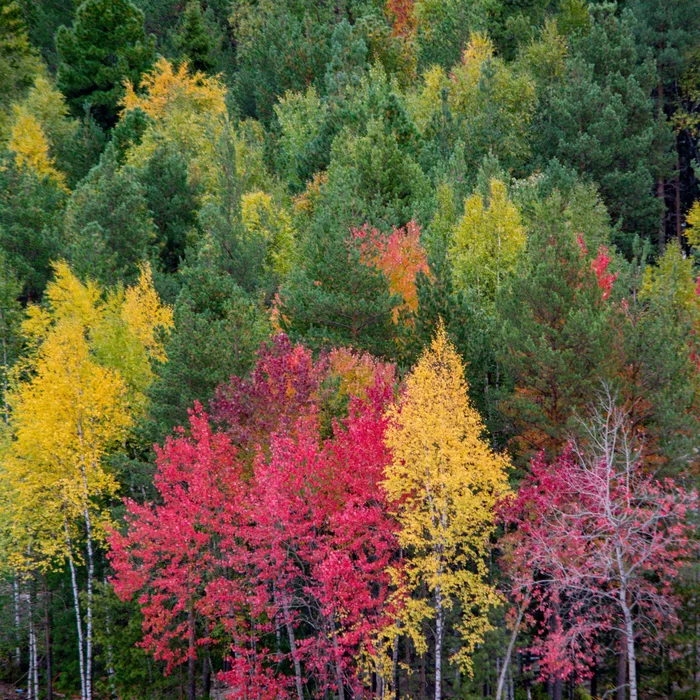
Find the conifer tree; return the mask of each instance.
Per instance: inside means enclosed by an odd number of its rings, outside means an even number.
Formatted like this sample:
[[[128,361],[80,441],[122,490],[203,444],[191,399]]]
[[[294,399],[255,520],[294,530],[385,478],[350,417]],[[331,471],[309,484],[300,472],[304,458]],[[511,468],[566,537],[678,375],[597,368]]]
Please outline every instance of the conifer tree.
[[[82,116],[87,108],[101,126],[111,128],[116,124],[120,101],[124,95],[124,82],[128,80],[138,85],[141,74],[149,68],[155,59],[154,39],[145,35],[143,13],[128,0],[84,0],[77,9],[72,27],[61,26],[56,35],[56,44],[59,56],[58,84],[75,116]]]
[[[212,71],[216,65],[212,55],[213,42],[207,26],[204,21],[200,0],[190,0],[186,6],[175,38],[175,44],[180,53],[188,62],[193,71],[207,73]]]

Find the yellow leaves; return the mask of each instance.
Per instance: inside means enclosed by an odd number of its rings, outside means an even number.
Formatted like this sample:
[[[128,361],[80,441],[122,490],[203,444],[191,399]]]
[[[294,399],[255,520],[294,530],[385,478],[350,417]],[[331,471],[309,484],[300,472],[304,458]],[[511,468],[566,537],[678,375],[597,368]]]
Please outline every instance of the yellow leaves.
[[[162,338],[156,336],[158,332],[168,330],[173,327],[173,313],[171,308],[162,304],[153,285],[153,282],[149,263],[141,265],[139,281],[136,285],[127,289],[121,311],[121,316],[134,336],[140,341],[148,354],[153,360],[164,363],[167,359]]]
[[[137,95],[132,84],[126,81],[126,92],[123,103],[126,112],[139,108],[156,120],[164,119],[168,114],[177,111],[182,111],[223,116],[226,112],[225,98],[226,90],[222,83],[215,77],[209,77],[200,72],[190,73],[188,64],[184,61],[176,71],[171,62],[162,57],[156,63],[152,71],[143,76],[140,85],[145,94],[143,98]]]
[[[687,214],[686,221],[687,226],[685,232],[686,239],[691,246],[696,247],[700,247],[700,201],[696,201]]]
[[[23,562],[29,547],[34,561],[45,567],[66,554],[63,528],[81,519],[87,511],[99,511],[94,500],[108,498],[117,492],[117,482],[103,462],[108,453],[125,439],[136,415],[145,405],[145,391],[152,378],[151,361],[165,361],[163,341],[157,333],[172,326],[172,311],[158,300],[148,264],[143,266],[138,284],[125,290],[119,288],[107,293],[90,281],[83,284],[63,261],[55,265],[55,276],[46,289],[44,307],[31,306],[23,329],[35,345],[25,368],[26,379],[18,383],[11,395],[13,440],[0,466],[0,490],[6,497],[0,504],[0,522],[5,521],[5,535],[13,542],[14,565],[34,565],[28,560]],[[109,519],[106,513],[94,512],[92,517],[95,537],[100,538]]]
[[[407,379],[405,391],[399,403],[389,412],[390,424],[386,439],[394,457],[383,484],[389,496],[397,505],[397,517],[401,526],[399,541],[407,553],[407,587],[416,592],[423,583],[432,592],[439,586],[448,608],[458,599],[464,610],[472,610],[472,614],[465,616],[462,628],[464,651],[456,660],[469,670],[468,652],[481,640],[488,625],[486,613],[498,600],[496,592],[486,581],[486,556],[489,539],[495,528],[494,508],[497,500],[507,492],[507,459],[493,453],[483,438],[484,426],[468,397],[463,364],[448,340],[444,327],[440,327],[430,348],[426,350]],[[417,616],[404,622],[415,626]]]
[[[46,177],[55,181],[61,188],[66,189],[65,176],[56,169],[54,160],[49,154],[49,144],[40,122],[25,107],[15,106],[14,111],[14,122],[12,126],[10,140],[8,147],[14,155],[18,167],[31,170],[41,177]]]
[[[514,269],[516,263],[526,244],[526,232],[517,209],[508,198],[505,183],[492,177],[488,202],[477,192],[466,200],[464,215],[455,229],[449,251],[453,264],[456,284],[462,288],[475,287],[488,298],[492,300],[503,278]]]
[[[679,242],[674,240],[668,244],[656,267],[648,267],[645,272],[640,294],[640,299],[654,299],[667,302],[675,309],[681,309],[689,313],[694,321],[700,320],[700,299],[697,292],[697,283],[694,277],[692,260],[685,257]]]
[[[284,276],[291,270],[294,250],[294,231],[291,218],[287,211],[275,204],[269,194],[259,191],[254,191],[241,196],[241,212],[243,224],[250,235],[260,237],[265,243],[268,251],[269,267],[280,276]]]

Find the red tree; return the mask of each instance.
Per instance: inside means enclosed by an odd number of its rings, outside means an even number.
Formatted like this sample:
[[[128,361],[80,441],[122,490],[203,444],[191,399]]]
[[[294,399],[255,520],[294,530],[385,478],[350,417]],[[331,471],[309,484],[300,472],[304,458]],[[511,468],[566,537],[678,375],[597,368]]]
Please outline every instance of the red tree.
[[[670,588],[691,548],[691,527],[685,523],[688,510],[696,507],[696,493],[688,493],[669,479],[659,481],[645,471],[641,452],[629,430],[627,414],[615,407],[613,400],[607,396],[601,410],[592,416],[585,441],[572,445],[552,464],[541,455],[535,461],[516,498],[503,508],[505,522],[517,528],[504,538],[505,568],[510,578],[512,599],[538,633],[530,650],[538,657],[542,676],[565,678],[572,674],[588,676],[601,634],[612,630],[623,640],[628,661],[630,698],[637,699],[636,650],[639,642],[656,642],[677,623],[677,601]]]
[[[211,642],[207,637],[195,640],[195,620],[202,620],[204,629],[222,626],[232,653],[230,670],[221,675],[233,689],[233,697],[278,698],[332,690],[342,696],[345,689],[362,694],[357,656],[372,649],[373,636],[393,613],[387,603],[390,583],[385,570],[397,553],[394,525],[380,483],[389,457],[384,442],[384,410],[393,397],[394,376],[384,364],[362,362],[372,369],[372,381],[362,380],[363,398],[351,397],[347,418],[333,422],[331,436],[323,440],[319,417],[320,387],[330,371],[325,358],[314,364],[308,350],[280,338],[263,350],[251,380],[234,380],[220,393],[217,408],[228,432],[213,434],[206,415],[198,408],[191,416],[191,435],[172,437],[158,454],[156,485],[163,503],[145,507],[127,501],[128,533],[111,535],[115,590],[123,598],[139,593],[146,635],[143,644],[171,666],[189,659],[193,670],[197,646]]]

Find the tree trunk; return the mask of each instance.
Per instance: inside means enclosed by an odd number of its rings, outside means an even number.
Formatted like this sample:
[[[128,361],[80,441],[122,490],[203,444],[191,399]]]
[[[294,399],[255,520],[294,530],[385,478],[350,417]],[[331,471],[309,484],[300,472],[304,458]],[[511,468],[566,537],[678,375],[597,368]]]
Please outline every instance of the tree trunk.
[[[92,661],[93,623],[93,595],[94,561],[93,544],[91,520],[88,507],[86,505],[84,512],[86,527],[86,533],[88,561],[87,586],[86,609],[86,655],[85,688],[86,700],[92,700]],[[87,499],[87,487],[85,474],[83,476],[85,483],[86,497]]]
[[[44,576],[44,622],[46,670],[47,674],[46,685],[46,700],[52,700],[53,696],[52,679],[52,660],[51,637],[50,610],[50,593],[47,582]]]
[[[627,657],[629,684],[629,694],[630,700],[637,700],[638,696],[637,690],[636,667],[636,656],[634,638],[634,627],[631,612],[627,604],[625,590],[621,587],[620,596],[620,602],[624,617],[626,637]]]
[[[510,666],[510,662],[522,619],[527,605],[525,602],[520,608],[516,622],[515,622],[503,662],[503,666],[499,675],[498,683],[496,693],[496,700],[502,700],[505,684],[507,671]]]
[[[79,653],[79,668],[81,684],[81,700],[88,700],[86,693],[85,663],[84,658],[84,642],[83,635],[82,618],[80,610],[79,591],[77,583],[77,579],[74,560],[73,561],[71,542],[69,534],[67,522],[64,520],[65,533],[68,550],[68,558],[71,575],[71,581],[76,619]]]
[[[399,656],[399,635],[397,634],[393,642],[392,659],[393,670],[392,675],[392,679],[394,695],[394,700],[400,700],[399,677],[399,666],[398,662]]]
[[[18,669],[21,667],[21,649],[19,644],[21,623],[20,610],[20,602],[19,585],[16,573],[13,573],[13,592],[14,614],[15,630],[17,642],[17,645],[15,649],[15,663]]]
[[[294,630],[293,626],[288,602],[286,596],[282,596],[282,602],[283,616],[289,640],[291,654],[295,672],[295,683],[298,700],[303,700],[303,687],[300,660],[296,643]]]
[[[626,700],[627,676],[627,657],[625,635],[621,633],[619,644],[616,690],[616,700]]]
[[[435,653],[435,700],[441,700],[442,696],[442,679],[441,675],[442,667],[443,624],[443,617],[444,613],[443,608],[440,585],[438,584],[435,590],[436,622]]]
[[[189,647],[188,666],[188,700],[196,700],[196,640],[195,617],[194,604],[191,604],[188,616]]]
[[[208,652],[204,659],[203,676],[202,680],[203,688],[203,697],[205,700],[209,700],[211,693],[211,679],[212,671],[211,660]]]
[[[342,667],[340,663],[339,649],[338,644],[334,618],[331,616],[330,622],[331,626],[333,643],[335,660],[335,669],[338,688],[338,700],[345,700],[345,694]]]

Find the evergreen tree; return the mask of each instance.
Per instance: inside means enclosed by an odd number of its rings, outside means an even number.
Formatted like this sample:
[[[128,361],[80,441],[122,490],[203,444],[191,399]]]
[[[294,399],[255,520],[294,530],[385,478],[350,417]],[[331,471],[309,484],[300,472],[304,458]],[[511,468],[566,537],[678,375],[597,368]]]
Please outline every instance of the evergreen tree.
[[[57,31],[56,44],[59,56],[58,83],[74,114],[81,117],[87,107],[101,126],[111,128],[116,123],[120,100],[124,94],[124,81],[129,80],[133,85],[138,85],[141,74],[151,66],[155,58],[154,39],[145,35],[143,13],[128,0],[86,0],[78,7],[71,29],[63,26]]]
[[[164,145],[159,145],[139,176],[144,187],[147,204],[157,231],[157,247],[163,269],[167,272],[174,272],[184,258],[186,249],[192,238],[191,234],[197,223],[198,191],[189,183],[186,163],[180,154]]]
[[[199,0],[190,0],[185,8],[174,42],[182,57],[187,60],[192,70],[207,73],[212,71],[215,67],[215,62],[212,55],[213,47],[213,42],[205,22]]]
[[[652,97],[657,81],[654,62],[650,59],[640,60],[634,38],[636,20],[628,12],[618,19],[608,6],[601,6],[594,14],[590,30],[572,35],[570,56],[566,62],[565,76],[552,82],[541,92],[538,113],[533,123],[535,162],[544,167],[551,157],[597,182],[614,221],[621,220],[623,233],[615,240],[629,255],[634,232],[649,238],[658,231],[662,206],[653,193],[656,178],[668,171],[671,136],[667,125],[658,120]]]
[[[230,275],[214,267],[204,257],[192,266],[184,268],[181,273],[183,285],[179,293],[174,307],[175,329],[166,347],[169,362],[160,368],[159,375],[151,391],[151,415],[150,437],[159,441],[166,437],[175,426],[185,424],[188,412],[197,400],[205,406],[213,396],[216,388],[234,375],[243,377],[252,367],[257,349],[270,332],[268,322],[258,302],[239,287]]]
[[[130,166],[118,167],[115,150],[110,144],[104,153],[101,160],[73,193],[67,206],[64,228],[68,254],[78,274],[113,283],[117,278],[128,282],[136,276],[139,263],[147,259],[155,238],[155,229],[148,209],[146,193],[135,169]]]
[[[31,86],[35,77],[40,70],[40,62],[35,50],[30,43],[27,28],[20,4],[15,0],[0,0],[0,105],[6,107],[12,101],[21,96],[22,92]]]
[[[53,179],[42,176],[27,168],[18,168],[12,160],[0,168],[0,247],[6,254],[8,263],[23,283],[22,297],[38,301],[50,275],[50,263],[62,253],[60,229],[67,197],[66,191]]]

